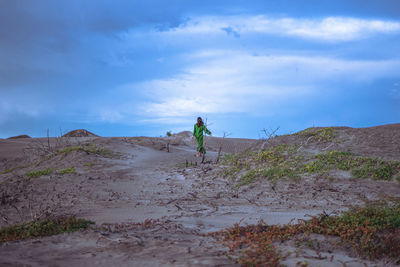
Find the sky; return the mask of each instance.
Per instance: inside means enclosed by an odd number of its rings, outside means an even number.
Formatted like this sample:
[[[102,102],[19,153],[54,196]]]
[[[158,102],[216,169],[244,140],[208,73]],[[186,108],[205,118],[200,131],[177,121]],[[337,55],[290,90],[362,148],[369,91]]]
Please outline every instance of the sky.
[[[52,137],[76,129],[85,129],[102,136],[163,136],[168,132],[192,131],[196,118],[201,115],[215,136],[222,136],[225,132],[232,137],[251,138],[263,138],[263,129],[278,129],[278,134],[292,133],[312,126],[335,126],[366,127],[400,122],[400,3],[396,0],[275,0],[218,0],[160,0],[156,1],[116,0],[111,1],[93,0],[0,0],[0,139],[25,133],[33,137],[45,136],[48,128]]]

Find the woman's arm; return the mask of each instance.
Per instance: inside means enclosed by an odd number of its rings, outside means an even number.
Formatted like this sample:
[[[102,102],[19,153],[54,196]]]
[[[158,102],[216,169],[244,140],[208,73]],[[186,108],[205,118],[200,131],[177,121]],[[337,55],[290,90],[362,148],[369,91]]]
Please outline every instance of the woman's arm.
[[[204,130],[206,134],[211,135],[212,134],[204,125]]]

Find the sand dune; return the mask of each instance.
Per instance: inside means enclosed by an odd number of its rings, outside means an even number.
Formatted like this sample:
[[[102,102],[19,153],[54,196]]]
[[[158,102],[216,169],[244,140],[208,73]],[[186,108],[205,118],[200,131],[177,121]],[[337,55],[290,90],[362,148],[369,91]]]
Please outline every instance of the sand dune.
[[[377,157],[386,160],[400,160],[400,124],[357,129],[345,127],[331,128],[334,135],[323,140],[306,133],[281,136],[266,140],[206,137],[205,142],[208,150],[204,164],[195,155],[195,144],[190,139],[190,132],[179,133],[167,138],[135,137],[97,137],[91,134],[77,138],[73,135],[57,138],[0,139],[0,227],[32,220],[44,214],[55,216],[71,214],[94,221],[99,226],[103,224],[111,228],[124,224],[125,228],[113,231],[93,230],[13,242],[0,243],[0,265],[29,265],[33,266],[52,265],[66,266],[97,265],[104,266],[117,265],[140,266],[236,266],[226,255],[228,249],[212,237],[204,234],[231,226],[235,223],[256,223],[261,219],[270,224],[283,224],[323,212],[340,212],[355,204],[362,204],[369,200],[377,200],[384,196],[400,197],[400,186],[396,180],[386,181],[353,178],[345,171],[329,172],[330,179],[324,179],[317,175],[305,174],[300,181],[295,182],[289,179],[280,180],[274,185],[264,180],[256,180],[253,184],[237,187],[237,182],[222,175],[227,165],[215,163],[219,149],[224,154],[257,151],[281,144],[296,146],[297,152],[306,155],[312,155],[329,151],[343,151],[362,156]],[[339,265],[345,262],[362,265],[380,264],[350,254],[344,250],[335,250],[329,254],[335,256],[333,261],[315,258],[307,261],[313,266]],[[289,257],[284,264],[292,266],[305,259],[305,253]],[[49,169],[45,174],[32,178],[27,174]],[[150,219],[154,221],[145,227],[134,225]],[[312,132],[321,128],[307,130]]]

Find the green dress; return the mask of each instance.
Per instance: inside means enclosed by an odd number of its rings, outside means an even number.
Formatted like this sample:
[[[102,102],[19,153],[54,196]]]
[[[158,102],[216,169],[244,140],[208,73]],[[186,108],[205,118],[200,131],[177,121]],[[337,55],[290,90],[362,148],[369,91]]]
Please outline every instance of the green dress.
[[[211,135],[211,132],[203,125],[199,127],[198,127],[196,123],[194,126],[193,135],[196,139],[198,144],[197,149],[197,151],[202,152],[200,153],[205,154],[206,152],[205,148],[203,146],[203,132],[205,132],[207,134]]]

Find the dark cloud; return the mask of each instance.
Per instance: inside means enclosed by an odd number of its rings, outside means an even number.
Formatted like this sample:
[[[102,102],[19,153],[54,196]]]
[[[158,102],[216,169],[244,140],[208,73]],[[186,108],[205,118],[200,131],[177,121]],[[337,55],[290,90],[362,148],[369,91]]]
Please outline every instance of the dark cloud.
[[[236,38],[240,38],[240,34],[231,27],[225,27],[220,29],[228,34],[226,35],[231,35]]]
[[[27,0],[18,0],[8,1],[0,0],[0,56],[2,63],[0,70],[0,90],[5,90],[9,87],[23,85],[40,81],[41,76],[50,76],[53,70],[61,71],[66,63],[78,66],[90,64],[96,47],[103,45],[87,42],[88,39],[94,36],[101,36],[113,39],[120,33],[135,27],[146,25],[153,27],[170,27],[179,25],[182,19],[180,7],[163,1],[156,4],[143,1],[102,1],[96,0],[80,1],[76,0],[66,1],[44,0],[33,1]]]

